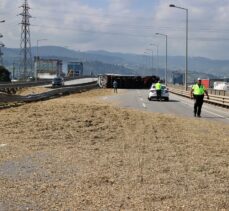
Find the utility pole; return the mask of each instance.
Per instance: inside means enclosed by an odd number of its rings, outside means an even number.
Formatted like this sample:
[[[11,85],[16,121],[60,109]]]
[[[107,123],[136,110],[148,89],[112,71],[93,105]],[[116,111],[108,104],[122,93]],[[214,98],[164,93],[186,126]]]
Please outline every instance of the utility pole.
[[[31,48],[30,33],[30,18],[32,17],[29,12],[30,8],[27,0],[24,0],[24,2],[21,7],[22,9],[23,7],[23,12],[18,15],[22,16],[21,27],[21,33],[20,52],[21,59],[20,63],[20,72],[21,78],[25,79],[25,78],[29,76],[29,74],[32,75],[31,73],[33,69],[32,60]],[[21,72],[22,69],[23,72]]]
[[[0,65],[4,66],[3,65],[3,57],[4,53],[2,52],[2,48],[6,46],[2,43],[0,43]],[[5,21],[6,20],[1,20],[0,23],[4,23]],[[2,36],[4,35],[0,34],[0,38],[4,37]]]
[[[39,47],[39,42],[41,41],[45,41],[48,39],[38,39],[37,41],[36,54],[35,65],[34,69],[34,73],[35,81],[37,81],[38,75],[38,71],[40,67],[39,63],[40,65],[40,59],[38,51]]]
[[[13,62],[13,74],[12,78],[15,79],[16,78],[15,75],[15,62]]]
[[[157,71],[159,74],[159,57],[158,50],[159,46],[155,44],[151,43],[150,42],[150,46],[153,46],[157,48]]]
[[[154,58],[153,49],[146,49],[146,51],[150,51],[152,54],[152,70],[153,72],[154,64]]]
[[[0,44],[0,65],[3,66],[3,57],[4,53],[2,51],[2,47],[4,47],[4,44]]]
[[[185,89],[187,92],[188,88],[188,21],[189,23],[188,19],[189,15],[188,14],[188,9],[186,8],[180,7],[173,4],[168,5],[173,8],[176,8],[184,10],[186,13],[186,46],[185,53],[186,51],[185,67]]]
[[[168,35],[167,34],[157,33],[154,35],[158,35],[166,37],[165,38],[166,44],[165,42],[166,48],[166,58],[165,73],[165,85],[167,85],[167,75],[168,63],[167,65],[168,61]]]

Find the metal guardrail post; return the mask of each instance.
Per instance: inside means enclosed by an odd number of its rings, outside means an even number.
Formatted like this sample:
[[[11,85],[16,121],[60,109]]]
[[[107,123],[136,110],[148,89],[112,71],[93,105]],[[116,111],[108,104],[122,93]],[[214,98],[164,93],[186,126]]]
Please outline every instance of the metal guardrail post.
[[[213,104],[224,107],[229,108],[229,96],[225,96],[219,95],[209,94],[210,95],[210,99],[208,100],[209,99],[204,99],[204,101],[208,103]],[[181,96],[189,98],[190,96],[190,92],[183,90],[169,87],[169,91],[172,93],[177,94]],[[215,89],[214,91],[216,91]],[[217,93],[219,94],[219,92]]]

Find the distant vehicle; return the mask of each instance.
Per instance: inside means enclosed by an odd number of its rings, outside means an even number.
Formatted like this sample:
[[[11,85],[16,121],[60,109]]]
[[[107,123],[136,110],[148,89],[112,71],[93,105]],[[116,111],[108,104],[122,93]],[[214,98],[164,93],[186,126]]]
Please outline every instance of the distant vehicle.
[[[12,78],[11,81],[12,83],[20,81],[16,78]]]
[[[36,81],[35,80],[35,78],[33,77],[29,77],[25,80],[28,82]]]
[[[169,92],[167,87],[166,86],[162,84],[161,87],[161,98],[165,100],[165,101],[169,101]],[[151,88],[150,88],[148,96],[148,100],[150,100],[150,101],[157,98],[156,87],[155,89],[155,84],[152,84]]]
[[[64,79],[61,77],[55,77],[52,81],[52,87],[57,87],[64,86]]]

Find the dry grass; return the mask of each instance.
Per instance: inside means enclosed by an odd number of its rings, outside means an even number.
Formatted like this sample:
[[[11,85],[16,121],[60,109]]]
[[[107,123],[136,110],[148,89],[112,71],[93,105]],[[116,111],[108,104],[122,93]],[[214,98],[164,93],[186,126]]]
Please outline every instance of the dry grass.
[[[0,147],[0,210],[112,210],[229,210],[229,126],[224,124],[197,120],[180,118],[170,115],[162,115],[122,109],[106,104],[94,96],[110,95],[112,90],[95,90],[87,93],[77,94],[44,102],[30,104],[17,108],[1,111],[0,130],[1,128]],[[1,147],[1,143],[8,146]]]

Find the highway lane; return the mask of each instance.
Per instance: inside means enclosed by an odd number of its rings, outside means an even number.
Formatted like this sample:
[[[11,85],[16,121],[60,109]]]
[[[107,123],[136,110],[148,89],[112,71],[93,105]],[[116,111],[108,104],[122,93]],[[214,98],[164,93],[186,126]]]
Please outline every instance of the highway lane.
[[[121,107],[138,109],[151,112],[163,113],[179,115],[180,116],[193,117],[193,107],[194,101],[190,99],[175,95],[170,93],[170,101],[166,102],[167,101],[149,101],[147,97],[148,97],[148,90],[127,90],[115,96],[111,96],[103,99],[117,102]],[[202,119],[217,121],[221,121],[229,124],[229,110],[227,109],[204,103],[202,110]]]
[[[98,78],[81,78],[72,80],[66,81],[64,81],[64,86],[69,86],[83,84],[93,82],[98,80]],[[53,85],[51,84],[47,84],[49,85],[43,85],[39,87],[44,87],[49,88]],[[60,88],[62,87],[57,87]]]
[[[82,84],[91,82],[99,80],[96,78],[82,78],[80,79],[75,79],[70,81],[66,81],[63,83],[67,86],[72,85]]]

